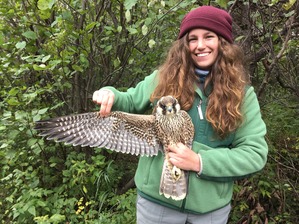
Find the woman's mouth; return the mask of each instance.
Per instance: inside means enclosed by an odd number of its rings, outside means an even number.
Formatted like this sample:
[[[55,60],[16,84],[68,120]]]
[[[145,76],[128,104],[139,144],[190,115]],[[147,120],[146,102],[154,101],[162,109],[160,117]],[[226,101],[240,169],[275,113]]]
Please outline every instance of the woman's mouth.
[[[211,53],[200,53],[195,55],[198,57],[202,57],[207,56]]]

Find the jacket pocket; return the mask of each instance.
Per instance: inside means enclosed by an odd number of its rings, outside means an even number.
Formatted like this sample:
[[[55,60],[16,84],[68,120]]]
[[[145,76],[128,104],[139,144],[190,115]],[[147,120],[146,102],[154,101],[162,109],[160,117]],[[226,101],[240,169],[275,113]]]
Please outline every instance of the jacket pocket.
[[[219,193],[219,197],[222,198],[226,198],[228,195],[232,194],[233,184],[233,182],[223,182],[221,183],[222,185],[221,190],[219,189],[220,190]]]

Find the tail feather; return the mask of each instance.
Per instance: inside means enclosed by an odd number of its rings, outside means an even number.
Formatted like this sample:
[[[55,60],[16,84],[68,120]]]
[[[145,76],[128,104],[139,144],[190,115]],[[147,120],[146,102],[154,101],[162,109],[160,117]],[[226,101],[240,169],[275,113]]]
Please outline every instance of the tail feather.
[[[187,192],[188,180],[188,172],[183,170],[182,169],[182,174],[180,178],[177,180],[174,179],[171,172],[171,168],[168,164],[168,160],[164,160],[164,162],[162,174],[160,182],[160,189],[159,193],[167,198],[171,198],[174,200],[183,200],[186,196]]]

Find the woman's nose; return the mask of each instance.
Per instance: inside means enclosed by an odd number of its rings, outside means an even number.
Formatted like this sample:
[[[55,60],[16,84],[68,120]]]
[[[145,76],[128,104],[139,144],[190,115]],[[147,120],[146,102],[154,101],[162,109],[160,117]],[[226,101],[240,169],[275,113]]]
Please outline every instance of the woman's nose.
[[[201,49],[205,48],[205,41],[202,39],[198,39],[197,45],[197,49]]]

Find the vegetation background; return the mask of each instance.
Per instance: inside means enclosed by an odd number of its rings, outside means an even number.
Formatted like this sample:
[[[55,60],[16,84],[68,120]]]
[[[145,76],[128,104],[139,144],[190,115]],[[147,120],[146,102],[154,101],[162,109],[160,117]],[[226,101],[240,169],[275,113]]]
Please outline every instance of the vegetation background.
[[[0,0],[0,110],[1,114],[0,129],[0,223],[37,223],[41,224],[58,223],[119,223],[126,224],[135,223],[135,205],[136,193],[132,179],[138,158],[126,155],[122,155],[97,148],[84,148],[68,146],[41,139],[33,129],[34,121],[62,115],[98,110],[91,100],[92,93],[100,87],[110,85],[122,89],[126,89],[134,85],[158,67],[172,41],[177,38],[180,22],[187,11],[200,5],[209,4],[227,9],[232,15],[234,19],[233,29],[236,42],[241,45],[246,53],[252,82],[258,95],[262,112],[268,128],[267,141],[270,148],[268,163],[263,171],[250,178],[236,183],[232,205],[230,223],[299,223],[299,157],[299,118],[299,80],[298,76],[299,66],[299,0],[233,0],[200,1],[196,0]]]

